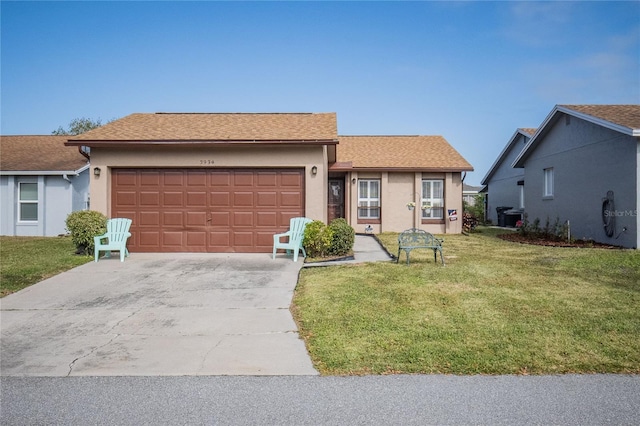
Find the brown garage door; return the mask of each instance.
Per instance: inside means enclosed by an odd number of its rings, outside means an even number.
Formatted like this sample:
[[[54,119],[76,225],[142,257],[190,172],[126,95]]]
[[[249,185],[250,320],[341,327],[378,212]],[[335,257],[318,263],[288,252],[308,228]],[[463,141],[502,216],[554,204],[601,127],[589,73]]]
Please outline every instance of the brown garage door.
[[[302,169],[287,169],[283,170],[263,169],[114,169],[112,177],[112,217],[127,217],[133,219],[132,235],[127,246],[133,252],[271,252],[273,243],[273,234],[286,231],[291,217],[304,216],[304,175]]]

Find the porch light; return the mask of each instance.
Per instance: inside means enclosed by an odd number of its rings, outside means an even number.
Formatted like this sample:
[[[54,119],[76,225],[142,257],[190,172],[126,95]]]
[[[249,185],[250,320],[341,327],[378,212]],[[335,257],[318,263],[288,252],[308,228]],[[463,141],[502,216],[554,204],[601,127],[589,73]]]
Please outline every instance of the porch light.
[[[313,166],[311,169],[311,173],[312,175],[316,175],[318,170],[317,166]]]
[[[95,167],[93,170],[93,172],[94,176],[99,177],[101,173],[101,169],[99,167]]]

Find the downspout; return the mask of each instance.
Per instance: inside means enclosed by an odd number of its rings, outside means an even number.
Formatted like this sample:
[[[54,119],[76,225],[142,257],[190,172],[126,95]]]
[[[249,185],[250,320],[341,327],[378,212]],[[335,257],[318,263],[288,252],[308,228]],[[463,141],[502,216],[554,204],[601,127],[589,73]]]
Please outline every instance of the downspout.
[[[90,161],[90,157],[88,153],[82,149],[84,147],[82,146],[78,146],[78,150],[80,154],[84,156],[88,161]]]

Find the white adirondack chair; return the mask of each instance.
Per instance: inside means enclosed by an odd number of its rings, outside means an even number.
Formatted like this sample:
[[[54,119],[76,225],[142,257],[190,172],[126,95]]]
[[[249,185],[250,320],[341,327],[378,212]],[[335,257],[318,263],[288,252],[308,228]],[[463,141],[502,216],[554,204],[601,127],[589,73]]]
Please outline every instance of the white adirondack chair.
[[[110,257],[110,251],[120,251],[120,261],[124,263],[124,258],[129,255],[126,245],[127,239],[132,235],[129,231],[132,221],[131,219],[123,218],[115,218],[107,220],[107,231],[104,235],[96,236],[94,238],[95,252],[95,262],[98,262],[100,251],[105,251],[108,253],[104,257]],[[102,241],[106,239],[106,243]]]
[[[273,251],[273,259],[275,259],[277,249],[286,249],[287,255],[293,250],[293,259],[296,263],[301,249],[304,257],[306,257],[306,252],[302,244],[305,228],[308,223],[312,222],[312,220],[304,217],[296,217],[290,219],[290,229],[286,233],[276,234],[274,236]],[[288,242],[281,242],[281,238],[288,237]]]

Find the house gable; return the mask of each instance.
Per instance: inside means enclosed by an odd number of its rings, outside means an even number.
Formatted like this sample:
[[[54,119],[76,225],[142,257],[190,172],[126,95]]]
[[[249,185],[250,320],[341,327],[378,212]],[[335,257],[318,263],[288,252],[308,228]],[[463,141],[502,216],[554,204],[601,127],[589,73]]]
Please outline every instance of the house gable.
[[[536,147],[539,142],[544,139],[546,135],[552,128],[555,123],[563,117],[568,120],[574,117],[614,131],[626,135],[636,137],[640,137],[640,105],[556,105],[530,140],[517,158],[512,162],[512,167],[524,167],[526,159]]]

